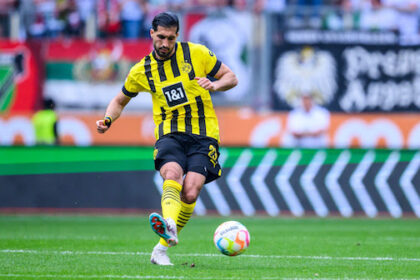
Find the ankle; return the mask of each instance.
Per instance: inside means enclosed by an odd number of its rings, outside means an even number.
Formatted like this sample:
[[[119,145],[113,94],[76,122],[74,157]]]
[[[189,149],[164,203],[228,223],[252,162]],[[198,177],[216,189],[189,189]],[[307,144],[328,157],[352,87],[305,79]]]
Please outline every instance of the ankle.
[[[163,251],[167,251],[169,247],[163,245],[159,242],[155,247],[155,249],[162,250]]]

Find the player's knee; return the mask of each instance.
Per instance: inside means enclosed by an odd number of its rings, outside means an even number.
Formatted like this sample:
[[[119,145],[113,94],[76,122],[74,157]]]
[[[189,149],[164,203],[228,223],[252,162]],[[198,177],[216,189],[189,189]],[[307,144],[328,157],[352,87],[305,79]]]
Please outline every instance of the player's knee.
[[[194,189],[190,190],[189,190],[182,193],[182,197],[181,198],[183,202],[189,204],[193,203],[197,200],[199,193],[199,191]]]
[[[172,180],[176,181],[181,184],[182,184],[183,172],[181,168],[179,166],[179,168],[175,165],[171,165],[167,164],[169,165],[164,165],[160,171],[162,176],[165,180]]]
[[[166,171],[163,175],[163,176],[165,179],[166,180],[173,180],[178,182],[182,181],[182,172],[179,171],[174,169],[168,169],[170,170],[166,170]]]

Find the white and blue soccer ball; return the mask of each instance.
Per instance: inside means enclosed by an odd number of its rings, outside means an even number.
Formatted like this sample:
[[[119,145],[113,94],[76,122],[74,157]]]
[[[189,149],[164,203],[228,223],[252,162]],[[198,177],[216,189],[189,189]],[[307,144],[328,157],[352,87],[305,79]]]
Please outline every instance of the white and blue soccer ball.
[[[213,240],[216,247],[220,252],[228,256],[235,256],[240,254],[244,252],[248,247],[250,243],[250,236],[249,232],[245,226],[240,223],[236,221],[228,221],[219,225],[214,234]]]

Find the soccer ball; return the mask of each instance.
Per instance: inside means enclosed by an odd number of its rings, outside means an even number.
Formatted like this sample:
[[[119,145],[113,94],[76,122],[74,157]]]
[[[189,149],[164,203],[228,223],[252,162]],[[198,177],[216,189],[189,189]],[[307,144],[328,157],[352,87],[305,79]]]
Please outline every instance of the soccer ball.
[[[248,248],[250,241],[250,235],[246,227],[240,223],[236,221],[228,221],[219,225],[214,234],[213,240],[216,247],[220,252],[228,256],[235,256],[240,254],[244,252]]]

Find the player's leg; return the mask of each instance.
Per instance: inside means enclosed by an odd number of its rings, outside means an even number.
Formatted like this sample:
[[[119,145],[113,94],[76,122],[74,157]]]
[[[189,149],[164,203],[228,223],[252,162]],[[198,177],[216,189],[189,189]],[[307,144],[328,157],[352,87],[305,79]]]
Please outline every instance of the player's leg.
[[[197,199],[205,182],[206,178],[204,175],[195,172],[189,171],[185,177],[184,182],[184,186],[181,195],[181,209],[178,218],[177,222],[177,226],[178,232],[182,230],[186,224],[190,219],[193,213],[196,202]]]
[[[148,217],[153,231],[161,237],[158,244],[154,248],[151,257],[151,261],[153,264],[164,265],[172,265],[167,254],[167,250],[169,246],[175,246],[178,242],[176,221],[178,220],[178,216],[181,209],[180,191],[183,189],[181,184],[183,171],[179,164],[173,162],[169,162],[164,164],[160,170],[161,175],[164,179],[162,196],[161,200],[162,212],[162,216],[157,213],[153,213]]]
[[[162,216],[156,213],[152,213],[150,216],[150,220],[153,230],[169,244],[169,246],[175,246],[178,242],[176,224],[181,208],[180,191],[181,193],[182,187],[183,171],[181,166],[175,162],[167,162],[161,167],[160,172],[164,180],[163,187],[163,191],[161,200],[162,212]]]
[[[201,174],[193,172],[188,172],[185,177],[181,197],[181,209],[176,223],[177,227],[177,232],[179,233],[190,219],[194,211],[195,205],[196,205],[196,201],[203,186],[206,178]],[[169,246],[165,240],[166,239],[160,238],[160,244],[167,247]]]
[[[161,202],[162,210],[163,217],[166,219],[170,218],[175,222],[178,218],[181,207],[180,193],[183,187],[183,172],[182,168],[178,163],[174,162],[169,162],[162,166],[160,171],[161,175],[164,180],[163,186],[163,190]]]
[[[154,248],[152,253],[151,262],[160,265],[172,265],[167,254],[168,243],[172,246],[176,245],[178,241],[177,236],[176,222],[181,208],[180,193],[182,188],[184,169],[186,158],[184,154],[182,145],[173,137],[164,137],[159,139],[155,146],[155,168],[160,171],[161,176],[164,180],[162,198],[161,202],[162,208],[162,216],[157,213],[152,213],[149,218],[150,223],[153,231],[161,237],[160,241]]]
[[[181,210],[177,222],[178,233],[187,223],[191,217],[198,197],[204,184],[212,181],[221,176],[221,169],[218,160],[219,153],[217,141],[206,138],[200,138],[195,142],[200,144],[192,145],[196,150],[196,152],[188,156],[187,161],[187,174],[184,179],[183,188],[181,194]]]

